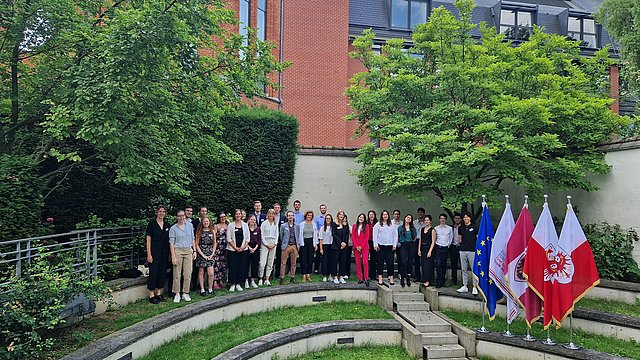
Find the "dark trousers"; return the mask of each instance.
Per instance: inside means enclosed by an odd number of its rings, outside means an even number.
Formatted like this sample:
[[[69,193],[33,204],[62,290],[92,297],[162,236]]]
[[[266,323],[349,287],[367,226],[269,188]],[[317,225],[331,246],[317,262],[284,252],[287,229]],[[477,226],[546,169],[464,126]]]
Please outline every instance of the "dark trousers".
[[[452,283],[456,285],[458,281],[457,276],[458,272],[459,256],[459,246],[450,245],[449,250],[449,258],[451,269],[451,275]]]
[[[429,246],[422,246],[420,250],[421,250],[421,259],[420,263],[421,267],[421,276],[422,274],[421,281],[424,283],[433,281],[434,263],[434,254],[428,257]]]
[[[394,276],[394,253],[392,245],[379,245],[379,250],[377,253],[378,256],[377,261],[377,274],[382,276],[383,272],[383,266],[386,262],[387,276]]]
[[[163,289],[165,285],[167,273],[168,257],[169,252],[168,245],[158,242],[157,243],[151,242],[151,254],[154,261],[149,266],[148,290]]]
[[[240,253],[233,251],[227,250],[228,274],[228,283],[231,285],[243,285],[246,279],[247,271],[248,251],[244,251]]]
[[[378,257],[377,253],[374,248],[373,241],[369,241],[369,277],[372,281],[377,279],[377,257]]]
[[[313,244],[313,238],[304,238],[304,246],[300,246],[300,255],[299,255],[301,267],[301,275],[307,275],[311,274],[313,270],[314,256],[315,251]]]
[[[322,269],[323,263],[323,256],[320,252],[320,248],[318,245],[318,249],[315,252],[314,262],[313,263],[314,273],[324,273]]]
[[[274,272],[273,278],[279,278],[280,276],[280,267],[282,254],[281,247],[282,242],[280,238],[279,240],[276,249],[276,253],[275,257],[273,270]]]
[[[398,249],[398,264],[399,276],[403,278],[403,279],[407,279],[407,275],[412,267],[414,258],[415,256],[414,251],[416,250],[414,242],[403,242]]]
[[[351,256],[351,247],[347,246],[343,249],[339,249],[339,276],[348,276],[350,271],[349,271]]]
[[[338,272],[337,270],[337,266],[339,255],[339,249],[332,249],[332,244],[324,244],[323,247],[323,253],[321,261],[322,261],[322,272],[323,276],[337,276]]]
[[[436,244],[435,246],[436,256],[436,276],[437,274],[436,282],[436,286],[441,287],[445,285],[445,278],[447,261],[448,253],[448,247],[443,247]]]
[[[248,250],[248,260],[246,263],[247,270],[246,272],[249,277],[253,279],[257,279],[258,278],[258,274],[260,255],[260,248],[258,245],[258,247],[254,253],[250,253]]]
[[[421,258],[418,254],[418,241],[414,241],[413,243],[414,249],[414,262],[413,260],[414,268],[412,274],[414,278],[418,281],[422,278],[421,263]]]

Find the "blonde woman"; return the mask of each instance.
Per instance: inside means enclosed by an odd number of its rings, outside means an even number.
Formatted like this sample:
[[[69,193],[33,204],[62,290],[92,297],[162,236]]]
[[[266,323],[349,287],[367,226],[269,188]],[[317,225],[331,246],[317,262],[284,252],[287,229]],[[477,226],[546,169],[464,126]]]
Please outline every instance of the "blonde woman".
[[[247,271],[246,263],[248,260],[248,246],[250,238],[250,234],[248,224],[242,221],[242,211],[237,208],[234,212],[235,221],[228,225],[227,238],[227,255],[229,272],[228,277],[228,282],[230,285],[230,291],[244,291],[241,285],[245,282],[247,275]]]
[[[270,279],[276,254],[278,250],[277,243],[278,245],[279,229],[274,208],[267,211],[267,220],[260,225],[261,231],[260,260],[259,271],[258,275],[260,279],[258,285],[260,286],[265,285],[267,286],[271,285]]]
[[[346,278],[348,274],[347,267],[349,263],[350,266],[350,250],[349,246],[350,230],[347,218],[344,211],[340,209],[336,216],[336,225],[334,228],[334,241],[339,249],[338,266],[339,270],[338,272],[339,278],[338,276],[339,283],[343,284],[346,283]]]

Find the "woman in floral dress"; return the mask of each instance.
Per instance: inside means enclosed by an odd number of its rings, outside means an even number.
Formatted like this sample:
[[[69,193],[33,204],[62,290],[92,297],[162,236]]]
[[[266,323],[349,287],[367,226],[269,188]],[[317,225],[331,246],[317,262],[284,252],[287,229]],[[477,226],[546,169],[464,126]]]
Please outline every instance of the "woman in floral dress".
[[[227,272],[227,259],[226,255],[227,237],[227,222],[225,213],[221,212],[218,216],[218,221],[215,227],[217,244],[216,250],[214,256],[214,278],[215,282],[214,287],[216,289],[224,288]]]
[[[216,232],[209,218],[205,217],[201,222],[196,231],[196,250],[197,252],[196,265],[199,269],[198,277],[200,288],[200,294],[203,296],[213,293],[214,274],[214,256],[216,248]],[[205,270],[207,271],[208,285],[207,292],[205,292],[204,281],[204,276]]]

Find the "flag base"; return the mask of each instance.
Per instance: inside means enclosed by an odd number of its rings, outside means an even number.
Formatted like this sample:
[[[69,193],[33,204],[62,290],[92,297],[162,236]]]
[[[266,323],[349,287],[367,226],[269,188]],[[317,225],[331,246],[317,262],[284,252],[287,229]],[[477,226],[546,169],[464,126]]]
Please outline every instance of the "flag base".
[[[505,337],[511,338],[516,336],[508,330],[506,332],[502,334]]]
[[[578,350],[582,348],[578,346],[571,342],[570,343],[562,345],[564,348],[572,350]]]
[[[550,338],[545,339],[547,340],[540,341],[544,344],[549,346],[553,346],[557,344]]]
[[[482,327],[476,330],[476,332],[481,333],[489,333],[490,331],[486,328],[483,326]]]
[[[529,334],[526,335],[526,336],[521,339],[525,340],[523,341],[532,342],[537,340],[532,336]]]

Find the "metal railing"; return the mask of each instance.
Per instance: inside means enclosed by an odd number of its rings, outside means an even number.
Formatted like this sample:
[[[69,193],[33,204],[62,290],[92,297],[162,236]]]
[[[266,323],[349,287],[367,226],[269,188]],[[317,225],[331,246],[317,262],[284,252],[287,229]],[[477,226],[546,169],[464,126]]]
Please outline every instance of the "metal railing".
[[[70,261],[73,273],[82,277],[105,276],[107,272],[137,267],[145,257],[144,250],[144,229],[140,227],[116,227],[73,231],[67,233],[29,238],[0,242],[0,289],[4,289],[11,285],[11,279],[14,275],[18,277],[23,277],[28,266],[36,259],[43,256],[55,264],[57,259]]]

